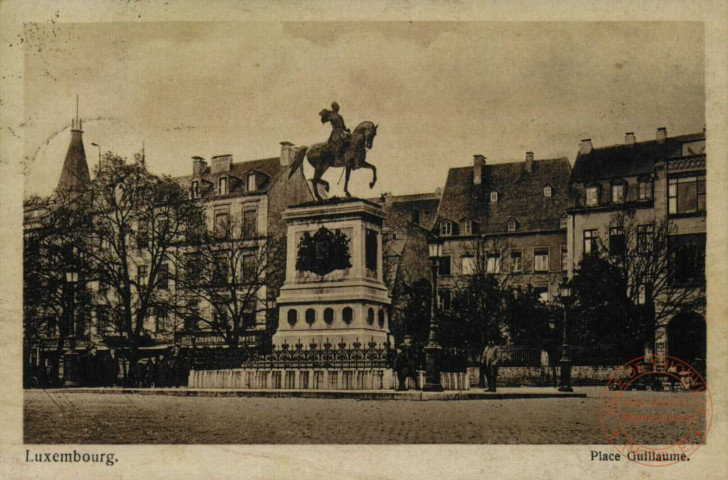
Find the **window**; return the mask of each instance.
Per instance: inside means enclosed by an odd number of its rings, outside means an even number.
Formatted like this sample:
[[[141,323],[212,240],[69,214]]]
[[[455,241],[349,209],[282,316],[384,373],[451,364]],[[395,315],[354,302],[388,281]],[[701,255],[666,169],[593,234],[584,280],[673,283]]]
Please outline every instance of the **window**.
[[[476,266],[474,257],[469,255],[461,257],[461,275],[472,275],[476,273]]]
[[[160,265],[158,275],[158,288],[166,291],[169,287],[169,266],[166,262]]]
[[[190,314],[184,317],[184,327],[185,331],[190,332],[197,330],[199,314],[198,308],[194,305],[190,307]]]
[[[326,308],[324,311],[324,320],[327,325],[331,325],[333,323],[334,319],[334,310],[331,308]]]
[[[599,203],[598,199],[599,193],[599,188],[596,186],[586,187],[586,202],[587,206],[597,206]]]
[[[137,267],[137,279],[138,285],[143,286],[145,286],[147,282],[147,266],[143,265],[141,265]]]
[[[472,221],[466,219],[461,222],[461,235],[471,235],[472,233]]]
[[[373,308],[369,308],[367,312],[367,322],[369,325],[373,325],[375,320],[375,315],[374,310]]]
[[[227,177],[221,177],[218,181],[218,190],[220,195],[226,195],[228,192],[228,181]]]
[[[674,178],[669,179],[668,188],[668,212],[671,214],[677,214],[701,212],[705,211],[706,207],[706,178],[704,174],[701,176],[697,176]]]
[[[310,326],[314,324],[316,319],[316,313],[314,309],[310,308],[306,310],[305,315],[305,319],[306,323]]]
[[[568,224],[568,217],[565,215],[564,215],[560,217],[560,228],[563,229],[567,228]]]
[[[418,209],[413,209],[412,212],[412,223],[417,224],[421,223],[420,222],[420,213]]]
[[[213,272],[213,282],[216,284],[225,284],[228,282],[229,274],[229,267],[228,258],[223,254],[215,255],[215,262]]]
[[[510,262],[511,272],[517,273],[522,271],[523,267],[522,262],[522,253],[519,251],[515,251],[510,253]]]
[[[642,180],[639,184],[639,200],[648,200],[652,198],[652,182],[649,180]]]
[[[256,300],[252,299],[247,301],[243,308],[243,328],[249,327],[253,327],[256,323]]]
[[[380,328],[383,328],[385,324],[385,314],[384,310],[380,308],[378,314],[378,323]]]
[[[298,320],[297,315],[297,310],[293,309],[289,309],[287,315],[287,319],[288,323],[291,327],[295,326]]]
[[[449,256],[444,256],[440,258],[439,267],[439,275],[447,276],[451,275],[451,257]]]
[[[452,225],[450,221],[445,221],[440,222],[440,234],[444,236],[448,236],[452,235]]]
[[[215,230],[215,234],[219,237],[223,237],[227,235],[229,228],[230,224],[229,219],[229,212],[225,211],[221,212],[215,212],[215,224],[214,226]]]
[[[560,249],[561,251],[561,270],[564,272],[568,271],[568,266],[569,262],[568,257],[568,250],[566,245],[562,245]]]
[[[598,251],[598,230],[592,229],[594,230],[583,230],[583,251],[584,255],[596,254]]]
[[[498,192],[496,191],[491,191],[490,194],[490,201],[493,202],[497,202],[498,200]]]
[[[228,325],[228,316],[226,307],[223,305],[215,305],[212,310],[213,316],[213,322],[218,325]]]
[[[147,225],[140,223],[138,227],[136,239],[136,245],[139,250],[144,248],[148,248],[149,244],[149,230]]]
[[[552,195],[552,187],[550,186],[545,186],[543,190],[543,194],[545,198],[550,198]]]
[[[614,256],[623,255],[626,251],[624,227],[611,227],[609,235],[609,253]]]
[[[342,312],[342,318],[343,320],[347,325],[352,323],[353,319],[353,309],[350,307],[345,307]]]
[[[258,276],[256,256],[253,254],[245,254],[242,258],[242,282],[247,283],[255,282]]]
[[[705,285],[705,260],[706,238],[706,234],[694,234],[692,235],[684,235],[670,236],[668,239],[668,278],[671,285]]]
[[[166,306],[157,306],[155,309],[155,330],[157,333],[166,331],[168,326],[168,311]]]
[[[258,235],[257,222],[257,211],[254,209],[248,209],[243,212],[243,238],[253,238]]]
[[[625,198],[625,186],[623,183],[620,183],[612,185],[612,203],[623,203]]]
[[[199,180],[196,180],[191,182],[190,194],[192,199],[196,199],[200,197],[200,184]]]
[[[109,308],[106,306],[99,306],[96,311],[97,319],[97,330],[99,334],[103,335],[107,335],[113,333],[113,326],[110,321]]]
[[[549,271],[549,251],[548,247],[543,247],[541,248],[535,248],[534,251],[535,271]]]
[[[640,284],[637,288],[637,304],[640,305],[645,305],[647,302],[647,285],[645,284]]]
[[[378,268],[378,235],[376,230],[366,229],[365,248],[365,263],[366,269],[376,273]]]
[[[442,311],[446,311],[450,310],[451,306],[451,293],[449,289],[443,289],[438,291],[438,308]]]
[[[496,254],[488,254],[486,260],[486,274],[500,274],[500,255]]]
[[[508,222],[507,226],[507,230],[510,232],[512,232],[516,231],[517,227],[517,223],[515,219],[510,219]]]
[[[649,252],[652,248],[654,229],[654,225],[650,224],[644,225],[638,225],[637,230],[637,249],[638,253],[644,254]]]
[[[247,190],[250,192],[255,191],[257,190],[257,186],[256,177],[255,173],[249,173],[247,176]]]

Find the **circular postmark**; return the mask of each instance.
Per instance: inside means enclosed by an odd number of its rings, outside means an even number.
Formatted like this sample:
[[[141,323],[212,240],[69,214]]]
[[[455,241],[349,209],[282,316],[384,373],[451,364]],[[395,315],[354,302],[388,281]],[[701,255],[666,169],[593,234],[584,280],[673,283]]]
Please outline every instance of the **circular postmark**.
[[[696,369],[680,359],[665,355],[648,357],[642,356],[632,360],[621,366],[611,375],[602,395],[600,412],[602,429],[609,442],[621,455],[634,462],[648,466],[666,466],[690,460],[690,456],[704,443],[712,422],[712,399],[704,379]]]

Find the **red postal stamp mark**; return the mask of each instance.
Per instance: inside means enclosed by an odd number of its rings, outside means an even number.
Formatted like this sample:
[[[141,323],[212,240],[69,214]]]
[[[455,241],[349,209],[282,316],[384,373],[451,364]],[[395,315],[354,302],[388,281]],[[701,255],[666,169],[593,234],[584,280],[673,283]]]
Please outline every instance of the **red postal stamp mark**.
[[[602,429],[609,442],[620,454],[637,463],[648,466],[665,466],[688,461],[704,442],[712,423],[712,399],[704,379],[696,369],[678,358],[662,355],[647,359],[643,356],[632,360],[619,368],[612,374],[602,395],[601,404],[601,417]]]

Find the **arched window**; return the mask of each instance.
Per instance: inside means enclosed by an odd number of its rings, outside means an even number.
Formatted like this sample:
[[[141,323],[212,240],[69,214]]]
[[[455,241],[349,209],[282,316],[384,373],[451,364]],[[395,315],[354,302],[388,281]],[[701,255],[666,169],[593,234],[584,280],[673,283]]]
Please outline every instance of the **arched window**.
[[[378,313],[378,323],[380,328],[383,328],[385,323],[385,314],[384,309],[380,309]]]
[[[342,318],[343,320],[347,325],[352,323],[353,319],[353,311],[351,307],[345,307],[342,312]]]
[[[493,202],[497,202],[498,200],[498,191],[494,191],[496,190],[490,192],[490,201]]]
[[[324,320],[326,324],[330,325],[333,323],[334,319],[334,310],[331,308],[326,308],[324,311]]]
[[[306,310],[305,316],[305,320],[307,324],[312,325],[315,321],[316,317],[316,313],[314,309],[310,308]]]
[[[373,308],[369,308],[367,314],[367,322],[369,325],[373,325],[374,323],[374,316],[375,318],[374,310]]]
[[[291,310],[288,310],[287,319],[290,326],[293,327],[297,322],[297,310],[293,309],[289,309]]]

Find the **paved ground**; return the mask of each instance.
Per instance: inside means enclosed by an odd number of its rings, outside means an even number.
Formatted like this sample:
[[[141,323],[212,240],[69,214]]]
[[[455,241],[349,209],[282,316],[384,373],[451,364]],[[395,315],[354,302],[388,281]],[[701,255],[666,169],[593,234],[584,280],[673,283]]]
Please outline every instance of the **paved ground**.
[[[588,393],[588,398],[569,398],[433,401],[283,398],[187,397],[123,394],[70,393],[57,391],[30,390],[25,392],[25,443],[61,443],[246,444],[252,443],[317,444],[445,443],[606,444],[600,421],[600,388],[576,388],[576,392]],[[676,425],[643,425],[635,428],[642,442],[672,443],[683,431]],[[684,398],[686,393],[659,393],[661,399]],[[649,394],[643,392],[630,392],[637,399]]]

